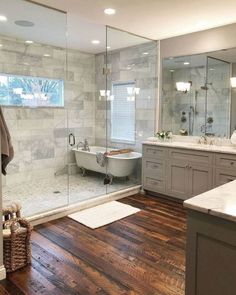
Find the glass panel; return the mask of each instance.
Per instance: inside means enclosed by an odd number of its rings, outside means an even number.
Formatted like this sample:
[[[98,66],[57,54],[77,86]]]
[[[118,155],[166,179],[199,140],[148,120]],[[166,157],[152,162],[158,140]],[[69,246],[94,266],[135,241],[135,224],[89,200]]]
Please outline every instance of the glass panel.
[[[206,103],[207,109],[206,113],[205,134],[211,136],[230,137],[230,103],[231,99],[230,92],[230,63],[219,59],[214,58],[207,56],[207,77],[205,86],[206,96]]]
[[[68,49],[68,71],[73,78],[65,85],[65,89],[70,95],[65,105],[68,112],[68,132],[75,137],[75,144],[69,147],[68,159],[69,175],[69,189],[70,203],[77,203],[83,201],[92,199],[106,194],[106,188],[104,181],[106,174],[106,163],[103,159],[103,155],[106,151],[106,77],[105,73],[106,65],[106,32],[105,27],[96,27],[95,25],[94,30],[99,30],[99,44],[91,44],[91,39],[83,39],[83,44],[79,43],[76,50]],[[80,50],[84,44],[88,44],[87,49]]]
[[[206,76],[206,59],[205,55],[194,55],[196,56],[171,57],[163,60],[162,92],[162,129],[171,131],[177,135],[202,135],[202,129],[205,124],[205,92],[204,88]]]
[[[155,127],[155,117],[156,97],[157,77],[156,73],[157,61],[157,43],[141,37],[122,31],[107,27],[107,94],[107,141],[108,161],[107,170],[108,176],[113,182],[107,185],[107,193],[113,192],[137,185],[141,184],[141,172],[142,142],[149,137],[154,135]]]
[[[1,62],[0,71],[0,98],[4,116],[10,132],[15,153],[14,157],[7,168],[7,175],[3,177],[3,206],[15,200],[21,202],[23,216],[30,216],[54,209],[68,204],[67,146],[67,115],[64,108],[55,108],[55,106],[63,106],[64,95],[63,91],[66,69],[66,14],[22,0],[3,0],[1,4],[1,13],[7,15],[8,21],[0,25],[0,58]],[[68,93],[64,96],[68,98]]]

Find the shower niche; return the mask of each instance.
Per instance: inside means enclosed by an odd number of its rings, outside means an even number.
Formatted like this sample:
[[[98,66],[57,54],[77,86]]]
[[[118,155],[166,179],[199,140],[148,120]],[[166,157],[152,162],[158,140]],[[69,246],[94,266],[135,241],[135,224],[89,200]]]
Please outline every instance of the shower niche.
[[[227,137],[230,136],[235,127],[235,121],[233,109],[233,101],[235,92],[231,85],[230,80],[233,75],[233,70],[236,64],[236,49],[229,49],[220,51],[189,56],[171,57],[163,59],[162,66],[162,110],[161,114],[162,126],[163,130],[171,130],[174,134],[179,135],[202,136],[200,135]]]

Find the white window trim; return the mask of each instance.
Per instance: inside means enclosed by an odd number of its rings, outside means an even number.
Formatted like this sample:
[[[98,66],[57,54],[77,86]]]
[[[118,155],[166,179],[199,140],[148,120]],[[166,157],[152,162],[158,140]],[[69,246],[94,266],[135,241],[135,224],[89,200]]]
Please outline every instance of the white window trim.
[[[59,109],[64,109],[65,107],[65,83],[64,79],[56,78],[52,78],[37,76],[27,75],[15,74],[5,73],[1,72],[0,75],[8,77],[15,77],[30,78],[45,80],[54,81],[58,81],[62,82],[61,104],[62,105],[39,105],[35,106],[27,105],[17,105],[11,104],[1,105],[1,102],[0,105],[1,106],[5,108],[43,108],[49,108],[54,109],[52,108]]]

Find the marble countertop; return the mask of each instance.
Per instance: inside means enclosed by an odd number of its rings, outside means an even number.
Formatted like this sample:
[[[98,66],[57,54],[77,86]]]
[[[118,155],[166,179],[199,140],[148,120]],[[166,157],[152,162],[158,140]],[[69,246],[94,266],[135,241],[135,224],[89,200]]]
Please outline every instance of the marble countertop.
[[[163,146],[173,148],[179,148],[195,150],[203,151],[216,152],[221,153],[236,154],[236,147],[232,145],[222,145],[220,146],[216,145],[200,144],[192,142],[182,142],[174,141],[170,142],[152,141],[147,140],[142,143],[145,144],[159,146]]]
[[[199,195],[188,200],[184,201],[184,206],[187,208],[204,213],[222,218],[228,220],[236,222],[236,180],[231,182]]]

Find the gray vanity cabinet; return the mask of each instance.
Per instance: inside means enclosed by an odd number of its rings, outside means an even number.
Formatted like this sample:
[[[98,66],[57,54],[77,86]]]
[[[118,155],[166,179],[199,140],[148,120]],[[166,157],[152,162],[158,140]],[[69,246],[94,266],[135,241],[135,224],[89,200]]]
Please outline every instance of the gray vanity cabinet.
[[[217,154],[215,158],[215,164],[216,166],[214,180],[215,178],[215,187],[225,184],[232,181],[236,180],[236,155],[228,154]]]
[[[146,190],[162,194],[184,200],[205,192],[213,188],[234,180],[236,180],[236,154],[230,154],[181,148],[143,144],[143,188]]]
[[[189,161],[180,161],[174,160],[167,164],[167,189],[166,191],[168,195],[174,196],[184,200],[190,197],[195,196],[208,190],[212,188],[213,179],[212,172],[212,168],[205,166],[196,164]]]
[[[195,164],[191,164],[189,170],[189,196],[192,197],[207,191],[213,188],[213,171],[212,167],[209,167]]]
[[[143,145],[143,189],[150,191],[163,194],[184,200],[191,197],[206,191],[213,187],[213,156],[211,153],[184,149],[163,147],[162,146],[148,145]]]
[[[188,166],[187,162],[178,160],[167,161],[166,174],[166,178],[167,182],[166,191],[167,195],[173,196],[182,199],[186,199],[189,195],[189,175]]]

